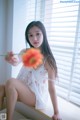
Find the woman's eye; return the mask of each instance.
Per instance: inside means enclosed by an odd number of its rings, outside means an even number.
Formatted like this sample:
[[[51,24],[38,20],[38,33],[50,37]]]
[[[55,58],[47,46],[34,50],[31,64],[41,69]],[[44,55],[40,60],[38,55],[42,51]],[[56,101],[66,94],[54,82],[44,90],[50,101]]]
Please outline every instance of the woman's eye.
[[[29,35],[29,37],[32,37],[34,35]]]
[[[41,33],[36,33],[37,36],[41,35],[39,34]]]

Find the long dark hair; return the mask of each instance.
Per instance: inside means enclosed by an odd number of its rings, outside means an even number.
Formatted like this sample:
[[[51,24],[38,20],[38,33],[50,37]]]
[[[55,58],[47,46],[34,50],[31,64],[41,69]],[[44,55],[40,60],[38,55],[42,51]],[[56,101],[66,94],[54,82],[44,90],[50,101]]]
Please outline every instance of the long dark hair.
[[[29,24],[26,29],[25,32],[26,43],[27,41],[31,48],[32,47],[33,47],[29,41],[28,37],[28,33],[30,29],[34,26],[38,27],[42,32],[43,34],[43,42],[41,46],[41,51],[44,56],[45,57],[46,57],[49,64],[51,68],[53,68],[55,71],[55,76],[57,76],[57,67],[55,59],[51,51],[50,47],[48,43],[46,32],[44,25],[39,21],[33,21],[30,23]]]

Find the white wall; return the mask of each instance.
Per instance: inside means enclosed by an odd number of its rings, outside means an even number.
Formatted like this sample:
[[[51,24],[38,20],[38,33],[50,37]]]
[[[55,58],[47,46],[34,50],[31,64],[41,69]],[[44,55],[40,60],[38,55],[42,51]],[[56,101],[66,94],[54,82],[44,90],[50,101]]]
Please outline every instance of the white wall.
[[[12,35],[13,21],[13,0],[0,0],[0,54],[6,54],[7,51],[11,50],[12,46]],[[9,64],[8,64],[4,61],[4,57],[1,57],[0,55],[0,83],[4,83],[6,79],[8,79],[11,75],[11,68]]]
[[[14,0],[14,5],[13,14],[14,12],[13,17],[13,38],[12,45],[12,49],[14,53],[18,53],[23,49],[26,47],[25,44],[25,29],[27,25],[25,24],[27,23],[26,20],[26,1],[28,0]],[[18,67],[12,67],[12,77],[16,77],[18,73],[20,68],[21,68],[21,65],[16,66]]]
[[[20,50],[24,48],[25,48],[25,38],[24,33],[25,35],[25,29],[27,25],[26,24],[26,0],[0,0],[0,54],[6,54],[7,52],[12,50],[15,53],[19,53]],[[12,76],[12,77],[16,77],[21,66],[15,67],[13,67],[6,62],[5,63],[4,57],[1,57],[0,55],[0,83],[3,83]]]

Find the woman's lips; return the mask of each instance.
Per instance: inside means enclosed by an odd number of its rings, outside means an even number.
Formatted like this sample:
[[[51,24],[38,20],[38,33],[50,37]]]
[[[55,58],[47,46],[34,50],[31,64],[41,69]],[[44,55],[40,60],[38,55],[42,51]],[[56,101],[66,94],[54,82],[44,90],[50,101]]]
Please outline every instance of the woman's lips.
[[[39,43],[40,42],[34,42],[35,45]]]

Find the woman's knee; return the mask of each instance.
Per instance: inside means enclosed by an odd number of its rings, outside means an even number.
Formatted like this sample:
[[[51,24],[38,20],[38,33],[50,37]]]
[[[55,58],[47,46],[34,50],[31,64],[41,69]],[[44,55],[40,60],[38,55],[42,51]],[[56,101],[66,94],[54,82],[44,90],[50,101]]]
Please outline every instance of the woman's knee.
[[[13,78],[8,80],[7,81],[5,85],[5,92],[7,90],[15,87],[15,82]]]
[[[15,79],[12,80],[11,78],[9,81],[8,79],[5,86],[6,96],[7,94],[10,95],[15,95],[13,96],[17,95],[16,96],[18,95],[15,85]]]

